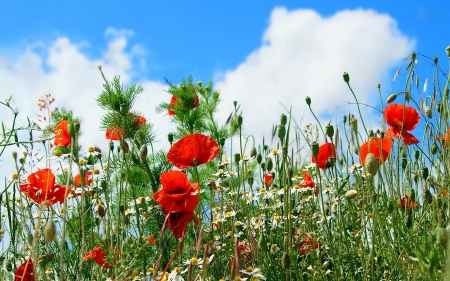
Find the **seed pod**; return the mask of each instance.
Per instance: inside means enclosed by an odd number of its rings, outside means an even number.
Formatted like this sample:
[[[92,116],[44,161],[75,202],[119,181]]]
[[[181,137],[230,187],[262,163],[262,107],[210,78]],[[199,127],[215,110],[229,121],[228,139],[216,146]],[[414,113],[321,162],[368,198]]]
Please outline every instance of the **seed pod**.
[[[444,227],[436,227],[436,242],[440,244],[441,246],[445,247],[447,246],[448,238],[448,234]]]
[[[282,140],[283,140],[286,134],[286,129],[284,125],[279,125],[278,128],[277,132],[279,133],[277,134],[281,141]]]
[[[282,114],[280,118],[280,124],[282,125],[286,125],[287,123],[287,116],[284,114]]]
[[[372,175],[373,177],[378,172],[379,166],[379,162],[377,158],[372,153],[368,153],[365,160],[365,166],[366,172]]]
[[[250,151],[250,157],[253,158],[257,156],[257,152],[256,147],[252,147]]]
[[[243,123],[243,118],[240,114],[237,118],[237,123],[239,127],[241,127]]]
[[[313,142],[311,146],[312,154],[315,157],[317,157],[319,150],[319,144],[317,142]]]
[[[291,265],[291,260],[289,254],[285,252],[283,252],[282,257],[282,265],[285,269],[289,269]]]
[[[141,160],[144,161],[146,159],[148,152],[147,146],[144,144],[143,144],[140,149],[139,154]]]
[[[357,196],[358,192],[355,190],[349,190],[345,193],[345,197],[350,200],[351,199],[355,198]]]
[[[346,72],[343,73],[343,78],[346,83],[348,83],[350,79],[349,74]]]
[[[55,224],[53,220],[49,220],[45,226],[44,229],[44,237],[47,242],[50,243],[53,241],[56,235],[56,228]]]
[[[241,155],[239,153],[235,153],[237,154],[234,154],[234,160],[237,164],[241,159]]]
[[[106,213],[105,207],[101,204],[99,204],[97,210],[98,215],[102,218],[104,218],[104,217]]]
[[[311,99],[308,95],[305,99],[307,105],[310,106],[311,104]]]

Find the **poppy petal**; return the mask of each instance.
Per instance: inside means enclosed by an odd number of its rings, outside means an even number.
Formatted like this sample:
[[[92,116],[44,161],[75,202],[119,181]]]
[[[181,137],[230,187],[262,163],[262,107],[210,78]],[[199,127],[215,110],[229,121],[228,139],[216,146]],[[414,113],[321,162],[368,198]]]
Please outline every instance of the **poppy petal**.
[[[402,128],[407,131],[412,131],[418,124],[420,120],[420,116],[416,109],[409,106],[405,106],[401,104],[390,104],[385,107],[384,113],[384,117],[388,126]]]
[[[194,159],[198,160],[197,161],[197,165],[201,165],[206,163],[214,159],[218,155],[219,151],[219,146],[216,142],[212,137],[201,134],[196,133],[184,137],[178,141],[172,146],[167,155],[167,159],[169,163],[174,164],[178,168],[182,169],[194,166]]]
[[[34,274],[34,266],[31,258],[30,258],[21,265],[19,267],[16,271],[15,273],[15,277],[14,281],[34,281],[36,280]]]
[[[62,120],[55,126],[54,131],[55,135],[54,144],[56,146],[66,146],[70,145],[70,136],[68,130],[68,120]]]
[[[379,138],[372,138],[361,146],[360,149],[360,155],[362,159],[360,157],[360,163],[364,164],[365,160],[366,157],[368,153],[372,153],[379,161],[381,165],[387,158],[392,147],[393,143],[392,139],[386,136],[383,139]]]
[[[317,166],[322,169],[326,169],[327,167],[326,162],[327,164],[328,159],[333,156],[335,159],[336,157],[336,150],[335,146],[331,143],[325,143],[319,147],[319,151],[317,156],[317,160],[313,154],[312,158],[312,162],[317,164]]]
[[[419,142],[419,141],[415,136],[410,133],[406,131],[403,131],[401,134],[402,139],[406,145],[418,144]]]

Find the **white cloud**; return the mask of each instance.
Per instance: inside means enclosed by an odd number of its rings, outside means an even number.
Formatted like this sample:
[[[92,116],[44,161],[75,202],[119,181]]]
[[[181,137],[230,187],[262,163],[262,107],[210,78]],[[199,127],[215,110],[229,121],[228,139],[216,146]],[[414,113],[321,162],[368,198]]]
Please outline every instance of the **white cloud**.
[[[255,50],[236,68],[228,71],[218,70],[215,77],[222,77],[216,84],[216,88],[220,90],[223,101],[219,113],[224,120],[232,109],[232,101],[236,100],[241,106],[244,119],[244,131],[259,138],[264,134],[269,135],[273,124],[278,123],[280,113],[286,113],[279,102],[289,108],[292,104],[294,117],[298,122],[303,118],[303,126],[314,121],[305,102],[305,97],[310,96],[312,100],[312,107],[315,113],[329,118],[321,121],[323,126],[329,120],[334,109],[348,101],[355,102],[342,77],[343,72],[348,72],[351,78],[350,82],[360,102],[370,102],[370,93],[374,93],[378,82],[382,82],[383,74],[396,62],[407,55],[412,48],[413,42],[401,34],[394,19],[387,15],[368,10],[341,11],[330,17],[323,17],[313,10],[301,10],[289,11],[284,8],[275,8],[271,15],[269,26],[264,33],[261,47]]]
[[[82,117],[83,121],[82,127],[83,135],[80,141],[85,148],[95,144],[106,150],[108,146],[105,137],[105,133],[99,129],[101,117],[105,112],[96,104],[95,100],[102,90],[103,79],[98,69],[98,65],[102,65],[103,72],[109,80],[115,75],[120,75],[123,83],[128,84],[136,71],[133,67],[132,59],[143,60],[142,56],[145,52],[141,46],[135,45],[130,47],[131,52],[127,52],[128,37],[133,35],[132,31],[116,30],[110,28],[104,33],[108,43],[106,50],[99,59],[91,59],[84,54],[81,49],[89,45],[84,42],[77,44],[64,37],[57,38],[44,54],[40,55],[30,48],[24,51],[22,55],[16,60],[11,62],[4,58],[0,58],[0,100],[4,100],[11,95],[14,95],[11,104],[19,109],[19,125],[26,125],[26,116],[37,122],[37,114],[43,114],[38,110],[37,103],[38,99],[48,93],[52,94],[56,99],[53,105],[60,108],[64,107],[73,111],[74,115]],[[143,113],[148,120],[155,123],[158,117],[155,112],[155,108],[162,100],[167,98],[163,91],[168,87],[158,82],[144,81],[145,92],[141,94],[136,103],[136,109]],[[7,161],[1,164],[3,171],[9,175],[13,170],[8,163],[9,153],[5,153],[1,160]],[[9,127],[11,120],[11,114],[7,113],[1,120]],[[161,128],[156,128],[162,136],[170,131],[170,127],[165,126]],[[12,147],[8,150],[18,150],[17,147]],[[161,137],[164,141],[167,137]]]

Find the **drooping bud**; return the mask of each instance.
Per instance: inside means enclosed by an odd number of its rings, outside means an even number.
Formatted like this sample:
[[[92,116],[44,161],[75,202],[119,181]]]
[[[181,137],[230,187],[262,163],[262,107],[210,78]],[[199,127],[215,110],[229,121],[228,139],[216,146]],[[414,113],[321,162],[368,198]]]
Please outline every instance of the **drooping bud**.
[[[250,157],[253,158],[257,156],[257,152],[256,147],[252,147],[250,150]]]
[[[56,236],[56,228],[55,224],[53,220],[49,220],[45,226],[44,229],[44,237],[47,242],[50,243],[53,241]]]
[[[349,190],[345,193],[345,197],[350,200],[351,199],[355,198],[357,196],[358,192],[355,190]]]
[[[311,104],[311,99],[308,95],[305,99],[307,105],[310,106]]]
[[[97,155],[96,155],[98,159],[101,159],[102,155],[102,151],[101,150],[98,146],[94,145],[94,151],[97,152]]]
[[[387,99],[386,102],[388,103],[392,103],[397,97],[397,93],[393,93],[395,94],[391,94]]]
[[[422,169],[422,176],[426,181],[429,175],[429,171],[427,166],[423,166]]]
[[[254,177],[253,176],[249,176],[247,180],[249,185],[251,186],[249,187],[252,187],[254,182]]]
[[[101,204],[99,204],[97,210],[98,215],[102,218],[104,218],[105,214],[106,214],[105,207]]]
[[[350,78],[348,73],[346,72],[343,73],[343,78],[346,83],[349,83]]]
[[[120,146],[124,153],[127,154],[129,151],[129,147],[128,143],[124,140],[122,141]]]
[[[379,162],[377,158],[375,157],[373,153],[368,153],[365,159],[365,166],[366,172],[373,176],[375,176],[378,171],[379,167]]]
[[[111,141],[110,140],[109,147],[111,152],[113,152],[114,148],[114,143]]]
[[[438,145],[434,142],[431,147],[431,151],[434,156],[438,151]]]
[[[326,133],[327,136],[331,138],[334,136],[334,126],[330,124],[328,124],[325,129]]]
[[[273,168],[273,161],[271,157],[267,157],[266,162],[266,169],[267,171],[271,171]]]
[[[282,125],[286,125],[287,123],[287,116],[284,114],[282,114],[280,118],[280,124]]]
[[[317,157],[319,152],[319,144],[317,142],[313,142],[311,146],[312,155],[315,157]]]
[[[144,144],[143,144],[140,149],[139,154],[141,160],[144,161],[146,159],[148,152],[147,146]]]
[[[426,116],[431,119],[433,117],[432,115],[432,111],[431,107],[430,107],[426,105],[423,106]]]

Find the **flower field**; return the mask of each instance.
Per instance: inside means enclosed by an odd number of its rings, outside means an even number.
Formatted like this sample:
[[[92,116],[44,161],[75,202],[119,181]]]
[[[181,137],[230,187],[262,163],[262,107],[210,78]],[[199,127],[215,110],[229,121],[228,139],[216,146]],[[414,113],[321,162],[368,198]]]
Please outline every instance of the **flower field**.
[[[99,68],[104,81],[103,90],[94,100],[104,113],[99,125],[110,147],[82,146],[78,141],[83,129],[82,113],[56,107],[57,100],[48,94],[37,101],[42,113],[37,121],[23,127],[3,125],[1,158],[10,161],[11,155],[2,154],[6,146],[18,146],[12,156],[16,171],[5,183],[1,195],[0,224],[2,244],[0,279],[17,281],[46,280],[252,280],[450,280],[449,207],[450,158],[448,144],[450,134],[449,73],[443,71],[438,61],[412,53],[392,80],[403,85],[401,91],[385,93],[379,90],[380,104],[371,106],[359,103],[351,87],[350,75],[344,72],[343,79],[355,99],[351,106],[354,113],[342,114],[336,124],[320,122],[314,111],[314,96],[303,97],[317,123],[299,127],[293,118],[300,118],[293,108],[275,120],[271,140],[245,134],[245,121],[252,115],[239,112],[239,101],[234,102],[232,113],[223,125],[214,116],[221,97],[211,83],[194,82],[191,77],[176,86],[167,81],[169,94],[156,109],[162,116],[169,115],[177,130],[167,136],[168,150],[154,150],[155,136],[153,124],[133,108],[136,98],[143,90],[139,84],[123,85],[119,77],[107,78]],[[419,78],[414,70],[416,59],[429,60],[432,66],[429,77]],[[379,113],[379,126],[370,127],[360,111],[368,107]],[[45,151],[46,157],[38,162],[34,157],[37,149]],[[7,100],[1,106],[18,116]],[[21,131],[29,132],[30,139],[18,139]],[[398,72],[404,73],[405,81],[398,81]],[[450,46],[445,50],[450,59]]]

